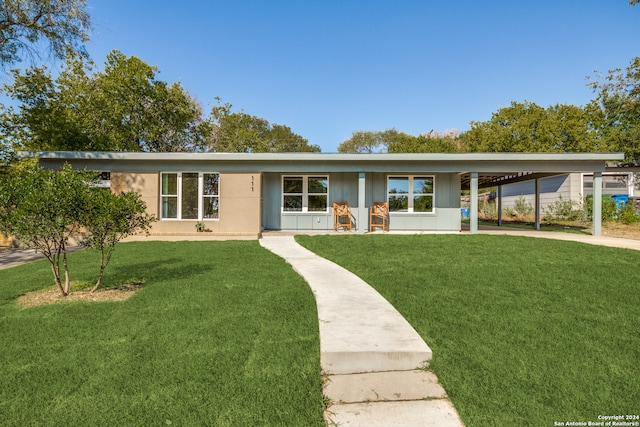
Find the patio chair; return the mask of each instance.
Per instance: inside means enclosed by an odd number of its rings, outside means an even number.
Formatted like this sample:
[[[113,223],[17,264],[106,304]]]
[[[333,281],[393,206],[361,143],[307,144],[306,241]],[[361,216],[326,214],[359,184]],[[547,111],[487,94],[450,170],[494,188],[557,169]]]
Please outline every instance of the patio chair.
[[[333,202],[334,218],[334,230],[337,231],[341,226],[346,230],[352,231],[352,214],[351,207],[345,202]]]
[[[374,202],[370,209],[370,223],[369,232],[373,231],[376,227],[380,228],[384,231],[389,231],[389,207],[388,202]]]

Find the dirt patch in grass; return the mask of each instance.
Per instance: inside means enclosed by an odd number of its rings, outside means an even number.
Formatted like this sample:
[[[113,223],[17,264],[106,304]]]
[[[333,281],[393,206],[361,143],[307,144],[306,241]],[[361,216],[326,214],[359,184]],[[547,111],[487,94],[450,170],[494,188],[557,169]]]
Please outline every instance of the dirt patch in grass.
[[[17,298],[17,302],[21,307],[26,308],[57,303],[71,302],[76,301],[104,302],[123,301],[129,298],[142,288],[142,283],[134,283],[132,284],[126,284],[116,287],[104,289],[100,289],[93,293],[88,290],[72,290],[67,296],[63,296],[55,286],[47,289],[27,293]]]
[[[603,236],[640,240],[640,222],[631,224],[626,224],[622,222],[610,221],[602,222],[602,234]],[[542,230],[549,230],[581,232],[587,234],[591,234],[591,223],[582,221],[571,221],[552,223],[547,223],[542,221]],[[535,220],[533,216],[530,216],[517,219],[503,220],[503,225],[519,226],[526,228],[532,228]],[[497,225],[497,219],[489,217],[485,217],[481,215],[480,219],[491,225]]]
[[[621,223],[615,222],[608,222],[602,224],[602,234],[606,236],[624,238],[629,239],[640,240],[640,223],[628,224]]]

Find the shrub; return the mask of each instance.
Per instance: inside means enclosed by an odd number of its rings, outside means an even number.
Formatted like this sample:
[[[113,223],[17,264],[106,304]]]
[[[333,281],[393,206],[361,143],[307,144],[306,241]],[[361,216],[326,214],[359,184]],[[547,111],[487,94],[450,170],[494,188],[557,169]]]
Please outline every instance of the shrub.
[[[564,199],[560,195],[556,201],[548,205],[545,211],[545,220],[549,222],[558,221],[576,221],[585,219],[583,207],[581,202],[569,199]]]
[[[619,219],[626,224],[631,224],[636,223],[640,221],[640,212],[637,212],[634,206],[630,203],[626,203],[624,207],[620,211],[619,215]]]
[[[602,198],[602,221],[612,221],[618,219],[618,214],[619,214],[616,202],[612,197],[608,195],[604,195]],[[585,213],[587,218],[591,220],[593,212],[593,195],[587,195],[584,200],[584,207]]]
[[[513,208],[509,207],[507,207],[503,209],[503,216],[509,218],[515,216],[516,214]]]
[[[524,196],[520,195],[515,200],[513,208],[514,212],[519,216],[525,216],[533,214],[534,210],[533,206],[525,200]]]
[[[497,207],[495,203],[496,202],[485,202],[481,200],[479,203],[479,211],[480,215],[484,218],[497,218]]]

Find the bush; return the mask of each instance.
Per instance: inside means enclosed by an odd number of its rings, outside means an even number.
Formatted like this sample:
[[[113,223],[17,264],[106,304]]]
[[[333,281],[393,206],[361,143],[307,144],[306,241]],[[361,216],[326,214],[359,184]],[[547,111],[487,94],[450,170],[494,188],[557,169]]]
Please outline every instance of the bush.
[[[510,217],[516,216],[516,214],[513,208],[509,207],[507,207],[503,209],[503,217],[512,218]]]
[[[482,200],[480,201],[479,202],[479,211],[480,215],[484,218],[497,218],[497,207],[495,202],[486,202]]]
[[[564,199],[559,195],[558,200],[548,205],[546,209],[544,218],[547,222],[560,221],[577,221],[586,219],[582,204],[581,202],[569,199]]]
[[[608,195],[604,195],[602,198],[602,221],[612,221],[618,219],[619,213],[616,201],[612,197]],[[590,221],[592,219],[593,211],[593,195],[587,195],[584,200],[584,208],[586,216]]]
[[[519,216],[525,216],[533,214],[534,210],[533,206],[525,200],[524,196],[520,195],[515,199],[513,209],[515,213]]]
[[[620,211],[619,218],[623,223],[627,224],[631,224],[636,223],[640,221],[640,212],[637,212],[634,206],[630,203],[626,203],[624,207]]]

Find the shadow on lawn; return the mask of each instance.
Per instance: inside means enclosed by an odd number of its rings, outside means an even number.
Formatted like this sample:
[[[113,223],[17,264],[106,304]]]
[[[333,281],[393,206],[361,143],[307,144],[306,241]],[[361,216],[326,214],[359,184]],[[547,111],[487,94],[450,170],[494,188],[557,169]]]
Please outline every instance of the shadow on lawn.
[[[109,275],[109,282],[123,283],[134,279],[143,279],[147,285],[154,282],[159,281],[179,279],[185,279],[212,271],[216,266],[212,263],[185,263],[183,259],[175,258],[165,259],[160,262],[140,262],[130,261],[125,264],[119,264],[111,266],[111,270]]]

